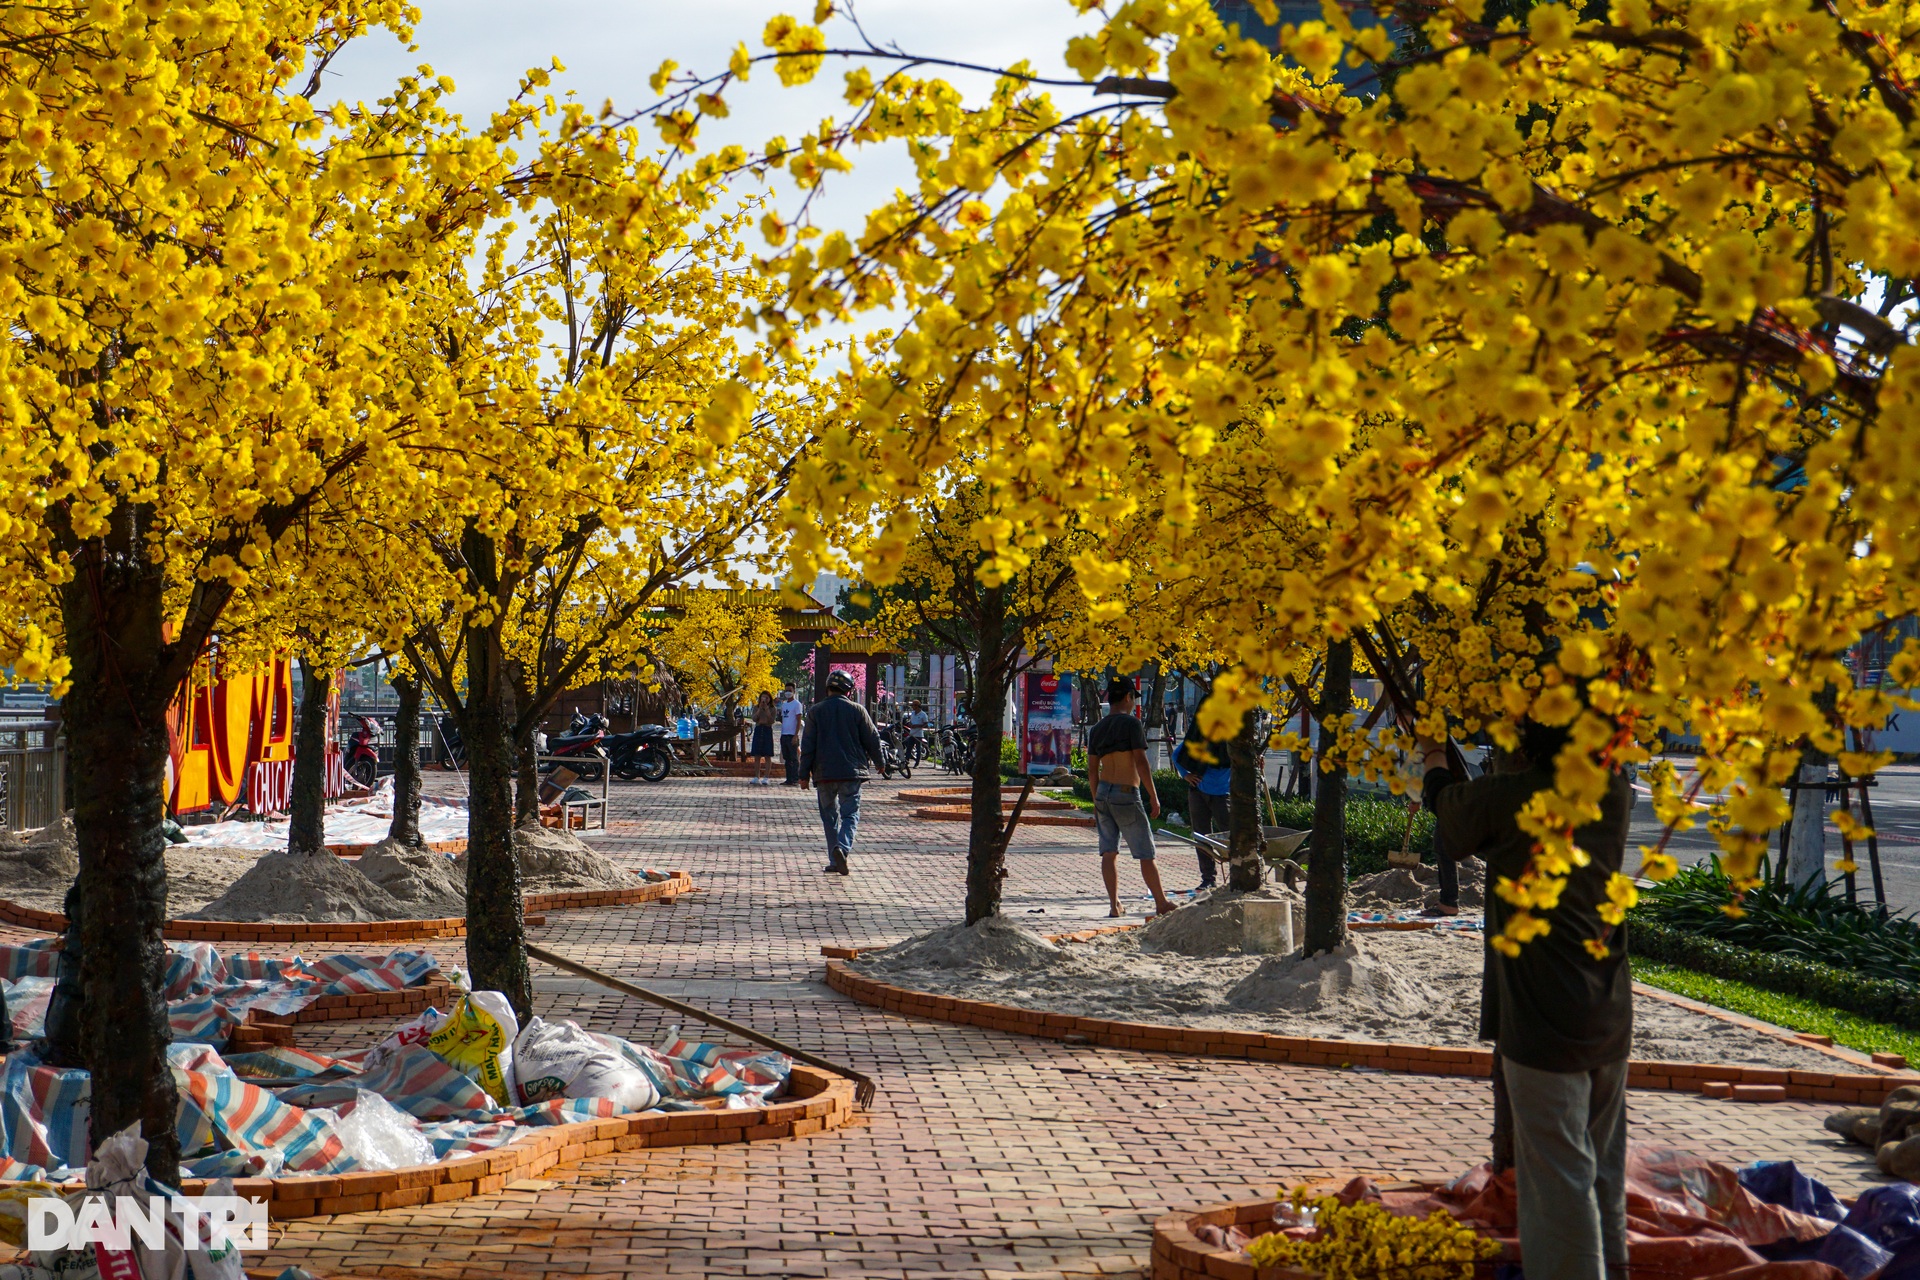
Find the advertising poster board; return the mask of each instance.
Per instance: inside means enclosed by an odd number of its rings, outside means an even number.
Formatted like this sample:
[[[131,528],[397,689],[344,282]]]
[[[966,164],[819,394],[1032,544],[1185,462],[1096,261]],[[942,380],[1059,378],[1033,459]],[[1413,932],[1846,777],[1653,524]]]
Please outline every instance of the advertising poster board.
[[[1024,676],[1025,692],[1020,739],[1021,770],[1026,774],[1047,774],[1058,768],[1069,768],[1073,743],[1072,676],[1055,673],[1029,673]]]

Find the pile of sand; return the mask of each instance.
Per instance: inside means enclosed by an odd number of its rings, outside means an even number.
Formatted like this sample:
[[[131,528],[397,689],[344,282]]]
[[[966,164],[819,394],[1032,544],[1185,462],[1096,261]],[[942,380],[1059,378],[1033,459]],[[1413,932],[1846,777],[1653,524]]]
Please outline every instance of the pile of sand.
[[[353,863],[331,854],[310,855],[214,846],[170,845],[166,852],[170,917],[233,921],[340,922],[461,917],[465,915],[466,861],[384,840]],[[69,815],[58,824],[19,835],[0,831],[0,896],[36,909],[60,911],[78,868],[77,847]],[[515,849],[525,893],[632,888],[645,880],[623,869],[570,832],[546,829],[515,832]]]
[[[238,879],[220,897],[183,918],[229,921],[350,922],[417,918],[418,913],[336,855],[323,850],[316,853],[271,852],[260,856],[254,866]]]
[[[953,924],[910,939],[862,957],[862,963],[883,971],[958,970],[1018,971],[1047,966],[1060,957],[1062,948],[1038,934],[996,915],[973,925]]]
[[[77,845],[70,815],[64,816],[59,823],[0,842],[0,896],[23,906],[55,912],[64,911],[67,891],[78,871]],[[255,864],[256,851],[216,846],[169,845],[165,852],[168,888],[168,915],[173,916],[199,908],[219,896]]]
[[[1357,878],[1349,882],[1349,897],[1356,902],[1380,902],[1398,906],[1417,906],[1424,903],[1427,889],[1407,868],[1396,868]]]
[[[1251,900],[1287,902],[1295,924],[1296,936],[1304,909],[1304,896],[1281,885],[1274,885],[1244,893],[1227,888],[1218,889],[1175,912],[1156,918],[1141,929],[1140,951],[1148,953],[1171,952],[1197,957],[1210,957],[1242,954],[1245,934],[1243,902]]]
[[[570,831],[543,827],[535,828],[521,827],[514,831],[514,848],[524,894],[632,888],[643,881],[607,858]],[[466,863],[464,855],[455,860],[459,884],[465,892]]]
[[[464,869],[450,856],[429,850],[411,847],[388,838],[371,847],[357,862],[356,870],[409,909],[409,918],[429,919],[463,917],[466,912]]]
[[[1412,868],[1394,868],[1352,880],[1349,885],[1349,901],[1354,908],[1363,910],[1416,911],[1439,904],[1438,873],[1435,867],[1424,863]],[[1469,857],[1458,861],[1459,906],[1477,910],[1484,906],[1485,864],[1477,858]]]
[[[1329,1015],[1372,1031],[1385,1031],[1406,1020],[1426,1017],[1441,1001],[1441,996],[1422,982],[1402,972],[1390,953],[1374,954],[1355,934],[1344,946],[1308,957],[1301,954],[1268,958],[1226,993],[1225,1004],[1240,1009]]]
[[[16,834],[10,831],[0,831],[7,839],[0,847],[0,862],[9,873],[18,868],[20,873],[37,881],[62,878],[69,883],[78,870],[77,841],[70,813],[62,815],[58,822],[45,827]],[[7,875],[0,882],[11,887],[17,883],[12,875]]]
[[[1467,930],[1380,931],[1354,935],[1350,945],[1312,960],[1237,954],[1198,956],[1144,949],[1145,928],[1055,947],[1002,920],[968,931],[956,925],[853,961],[858,970],[915,990],[1086,1017],[1319,1038],[1476,1047],[1484,944],[1480,932]],[[1646,996],[1636,996],[1633,1057],[1654,1060],[1731,1063],[1831,1072],[1835,1060],[1815,1051]]]

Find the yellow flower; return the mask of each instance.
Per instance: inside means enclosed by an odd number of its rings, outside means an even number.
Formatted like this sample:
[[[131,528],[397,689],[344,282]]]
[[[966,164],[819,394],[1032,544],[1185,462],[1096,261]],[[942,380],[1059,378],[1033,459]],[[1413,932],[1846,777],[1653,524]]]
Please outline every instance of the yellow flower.
[[[1671,879],[1679,870],[1677,859],[1673,855],[1649,851],[1644,851],[1640,872],[1642,876],[1657,883]]]

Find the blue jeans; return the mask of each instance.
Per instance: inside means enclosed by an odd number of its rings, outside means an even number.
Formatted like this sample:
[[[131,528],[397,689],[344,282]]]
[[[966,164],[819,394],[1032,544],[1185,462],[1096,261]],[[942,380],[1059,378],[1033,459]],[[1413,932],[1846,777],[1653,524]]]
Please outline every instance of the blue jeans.
[[[1102,855],[1118,852],[1121,838],[1124,834],[1129,851],[1137,861],[1154,860],[1155,852],[1150,822],[1137,787],[1101,782],[1095,790],[1094,807],[1099,850]]]
[[[815,782],[818,807],[830,852],[836,850],[843,856],[852,851],[858,820],[863,779]]]

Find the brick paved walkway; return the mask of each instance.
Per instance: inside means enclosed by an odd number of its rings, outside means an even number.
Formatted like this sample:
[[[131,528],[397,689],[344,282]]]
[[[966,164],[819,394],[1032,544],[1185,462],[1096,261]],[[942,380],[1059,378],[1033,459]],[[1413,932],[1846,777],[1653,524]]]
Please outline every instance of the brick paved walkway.
[[[612,833],[595,841],[626,863],[688,868],[705,890],[672,905],[552,914],[534,937],[545,946],[704,1004],[872,1073],[882,1088],[876,1109],[852,1129],[749,1147],[649,1151],[598,1159],[546,1175],[556,1186],[436,1207],[291,1224],[273,1257],[335,1276],[1137,1276],[1156,1213],[1271,1189],[1279,1180],[1334,1171],[1447,1176],[1480,1159],[1491,1114],[1484,1082],[1158,1056],[1082,1047],[890,1016],[840,998],[821,983],[820,944],[875,945],[959,918],[964,828],[912,820],[884,782],[871,785],[852,878],[827,877],[811,796],[730,781],[676,779],[659,786],[616,784]],[[1847,1192],[1874,1180],[1871,1160],[1820,1129],[1823,1108],[1805,1104],[1744,1105],[1661,1093],[1632,1095],[1633,1136],[1732,1160],[1793,1158]],[[1035,828],[1014,838],[1007,914],[1039,926],[1065,926],[1105,915],[1088,832]],[[545,969],[537,980],[538,1011],[644,1040],[663,1035],[672,1017]],[[320,1049],[365,1043],[371,1024],[301,1027],[301,1043]],[[1195,873],[1178,852],[1163,859],[1170,885],[1191,885]]]

